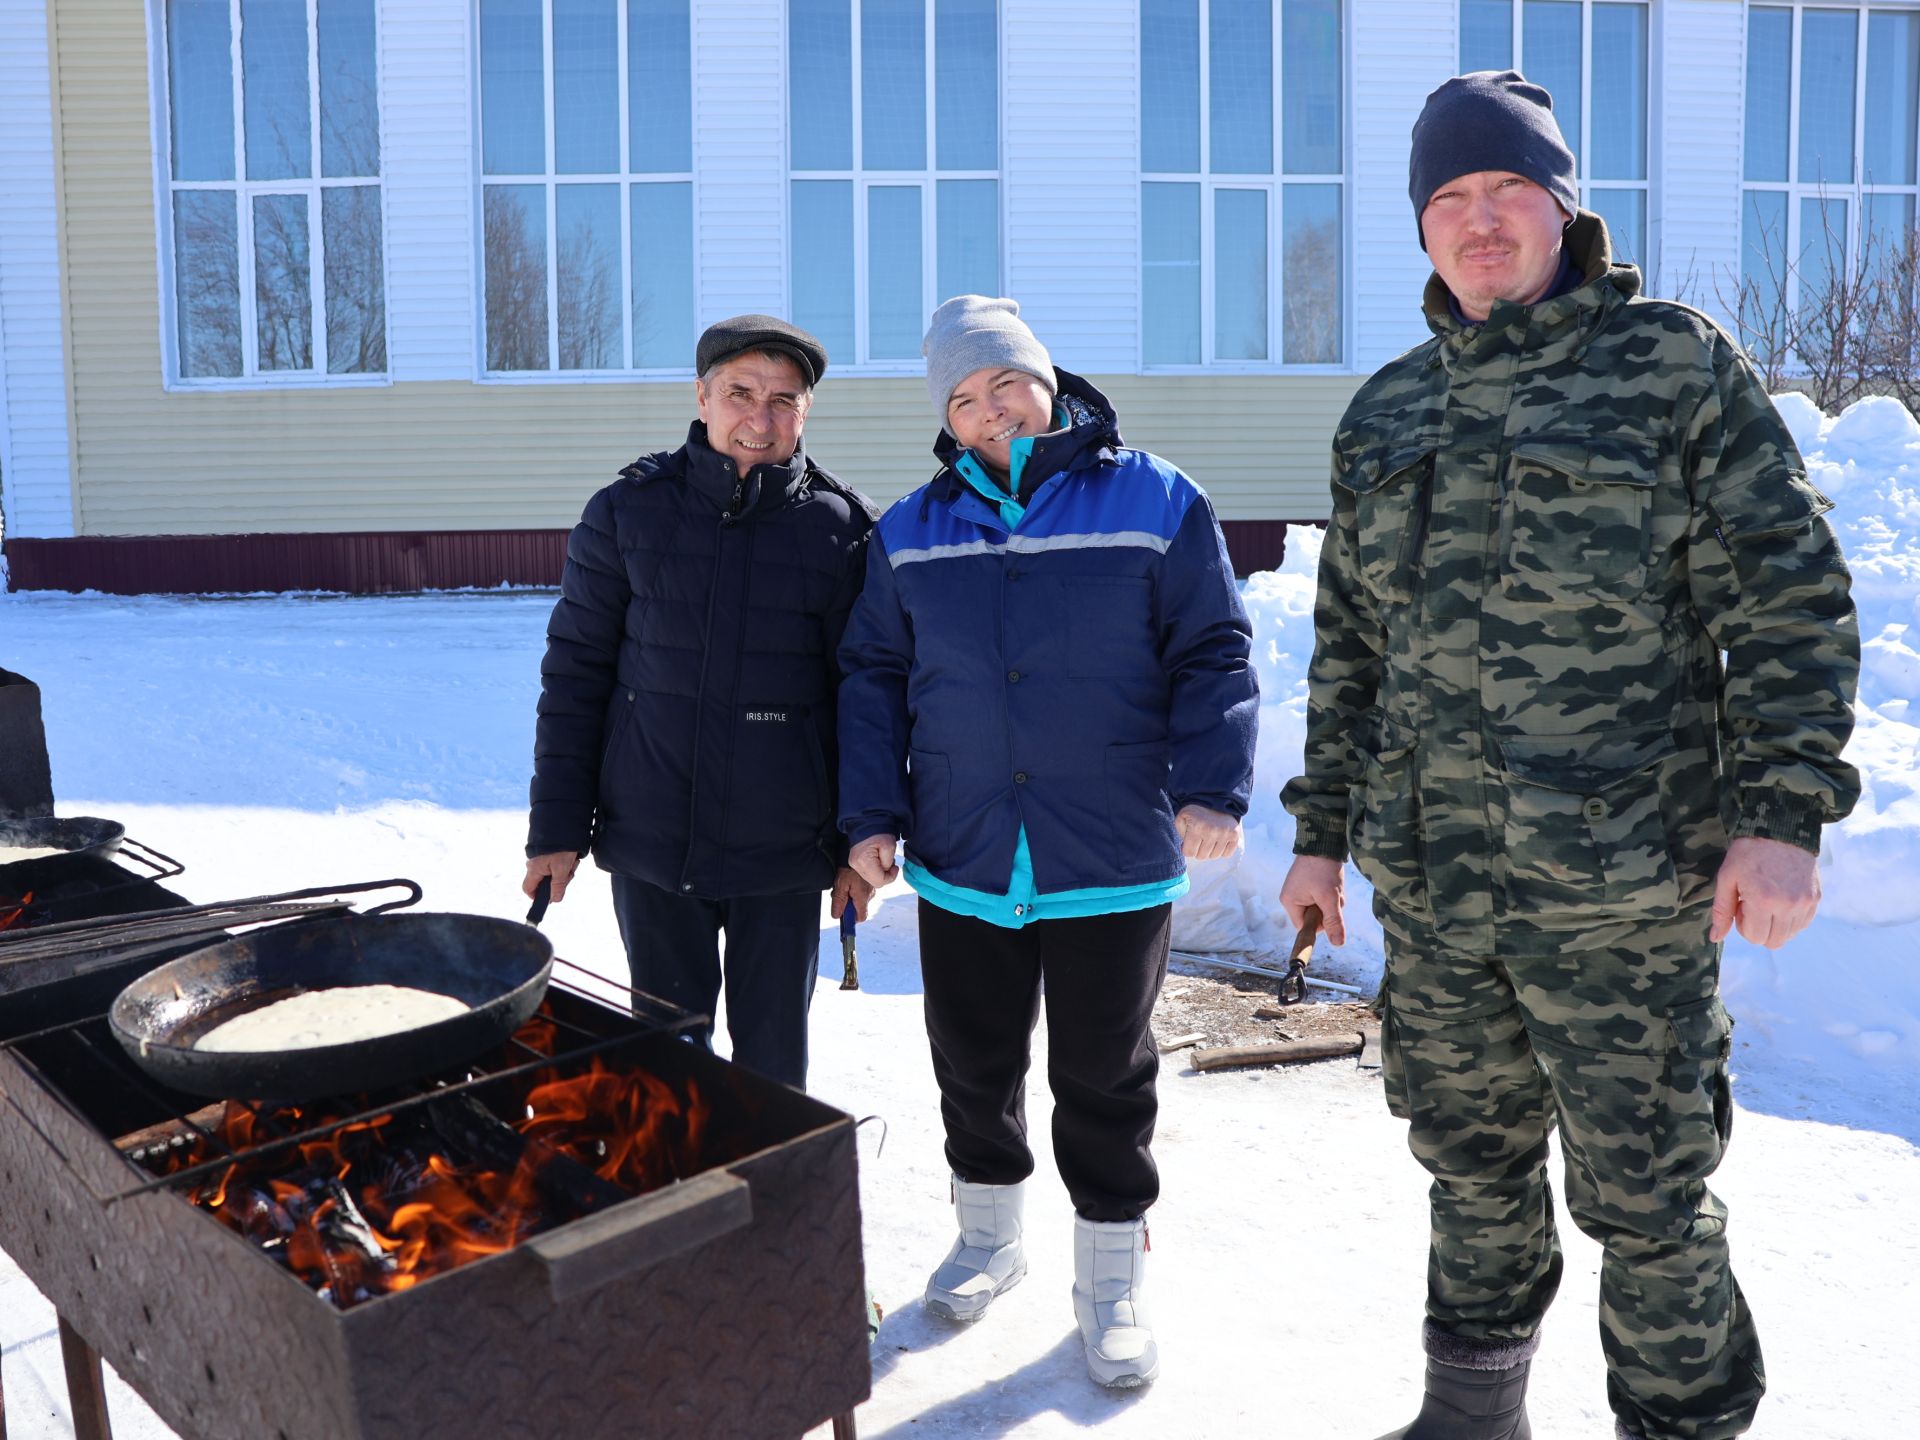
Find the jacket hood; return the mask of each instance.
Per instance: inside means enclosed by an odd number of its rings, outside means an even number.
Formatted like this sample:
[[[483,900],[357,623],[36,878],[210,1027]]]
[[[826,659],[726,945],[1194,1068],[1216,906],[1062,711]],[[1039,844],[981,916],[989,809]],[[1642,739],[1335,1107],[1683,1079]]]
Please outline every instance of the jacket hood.
[[[1637,297],[1643,282],[1638,268],[1613,260],[1609,235],[1602,217],[1581,209],[1565,228],[1564,242],[1570,259],[1585,280],[1569,292],[1526,306],[1496,300],[1484,325],[1494,327],[1509,325],[1522,316],[1546,324],[1572,319],[1587,311],[1610,312],[1614,306]],[[1476,327],[1463,326],[1453,313],[1450,290],[1436,271],[1428,280],[1421,303],[1429,328],[1443,339]]]
[[[679,450],[642,455],[620,472],[620,478],[644,482],[664,478],[679,478],[721,512],[744,516],[780,507],[798,495],[805,486],[809,465],[803,439],[789,460],[754,465],[744,477],[738,476],[732,459],[712,449],[704,422],[696,420],[690,424],[687,441]]]
[[[1116,412],[1104,394],[1082,377],[1055,367],[1056,406],[1066,411],[1067,427],[1037,438],[1023,474],[1023,489],[1029,488],[1048,476],[1111,456],[1124,443],[1118,429]],[[966,450],[943,426],[933,444],[933,453],[943,464],[942,476],[964,485],[952,468]]]

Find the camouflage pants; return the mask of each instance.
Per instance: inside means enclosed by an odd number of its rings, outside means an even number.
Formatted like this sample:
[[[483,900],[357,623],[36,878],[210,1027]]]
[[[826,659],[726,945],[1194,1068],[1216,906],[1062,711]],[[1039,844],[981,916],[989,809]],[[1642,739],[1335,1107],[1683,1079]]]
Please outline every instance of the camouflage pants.
[[[1384,1064],[1390,1108],[1411,1123],[1410,1148],[1432,1177],[1428,1315],[1435,1328],[1464,1341],[1500,1344],[1533,1336],[1558,1286],[1563,1268],[1547,1172],[1548,1134],[1557,1121],[1561,1130],[1568,1208],[1580,1227],[1603,1245],[1600,1316],[1612,1410],[1646,1440],[1720,1440],[1745,1433],[1765,1386],[1757,1333],[1728,1261],[1725,1210],[1704,1183],[1723,1155],[1732,1116],[1728,1085],[1729,1021],[1717,995],[1718,947],[1707,943],[1707,911],[1696,907],[1680,919],[1647,924],[1632,945],[1582,946],[1578,933],[1551,955],[1477,957],[1451,953],[1388,928]]]

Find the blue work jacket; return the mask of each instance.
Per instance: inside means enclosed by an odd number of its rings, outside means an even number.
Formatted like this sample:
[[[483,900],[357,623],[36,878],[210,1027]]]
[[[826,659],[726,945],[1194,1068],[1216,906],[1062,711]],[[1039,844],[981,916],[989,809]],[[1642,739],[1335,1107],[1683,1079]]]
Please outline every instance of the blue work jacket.
[[[944,884],[995,894],[1006,893],[1023,833],[1040,895],[1167,882],[1185,873],[1173,815],[1189,802],[1243,816],[1251,790],[1258,697],[1248,622],[1208,497],[1192,480],[1161,458],[1122,446],[1111,407],[1084,379],[1055,372],[1072,427],[1036,440],[1024,468],[1015,524],[959,473],[963,451],[943,431],[940,474],[884,513],[868,545],[866,581],[840,646],[841,826],[852,843],[883,832],[904,836],[910,861]]]

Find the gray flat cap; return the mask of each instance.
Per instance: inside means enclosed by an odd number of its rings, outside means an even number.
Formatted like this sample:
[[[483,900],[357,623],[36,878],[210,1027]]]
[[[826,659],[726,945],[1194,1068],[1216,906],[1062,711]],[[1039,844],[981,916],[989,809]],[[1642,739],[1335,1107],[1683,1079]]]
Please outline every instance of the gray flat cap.
[[[766,314],[746,314],[720,321],[707,328],[698,341],[696,352],[696,373],[704,376],[713,366],[742,353],[758,350],[773,350],[793,357],[809,387],[815,385],[826,371],[828,359],[826,349],[817,338],[791,323]]]

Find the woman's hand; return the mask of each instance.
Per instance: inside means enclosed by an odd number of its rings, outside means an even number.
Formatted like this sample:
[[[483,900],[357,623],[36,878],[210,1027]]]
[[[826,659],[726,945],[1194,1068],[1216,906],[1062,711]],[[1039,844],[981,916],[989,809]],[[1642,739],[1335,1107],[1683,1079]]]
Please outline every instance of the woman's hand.
[[[891,881],[898,875],[898,867],[893,861],[898,838],[891,834],[879,834],[867,838],[851,847],[847,865],[876,891]]]
[[[552,852],[527,859],[522,889],[524,894],[530,898],[534,895],[542,878],[551,876],[552,884],[550,903],[559,903],[563,898],[570,881],[577,870],[580,858],[579,854],[568,852]]]
[[[1241,841],[1241,827],[1238,818],[1195,804],[1190,804],[1180,809],[1175,818],[1176,828],[1180,836],[1183,856],[1196,860],[1209,860],[1227,858],[1239,848]]]

